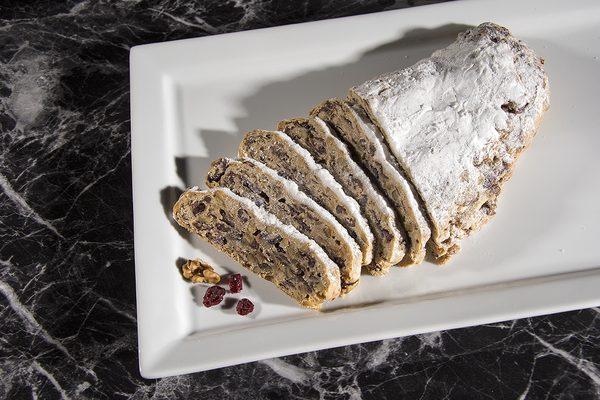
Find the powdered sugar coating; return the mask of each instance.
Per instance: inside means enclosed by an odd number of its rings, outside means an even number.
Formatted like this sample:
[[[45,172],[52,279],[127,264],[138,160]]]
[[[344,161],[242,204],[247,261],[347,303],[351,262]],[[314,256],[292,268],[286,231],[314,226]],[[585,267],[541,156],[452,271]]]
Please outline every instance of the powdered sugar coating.
[[[369,201],[373,201],[376,210],[369,210],[372,212],[377,212],[385,226],[392,236],[398,239],[391,242],[394,247],[390,253],[388,260],[394,264],[399,262],[402,258],[404,254],[403,246],[400,246],[404,240],[402,235],[396,226],[395,220],[396,220],[395,214],[388,204],[386,200],[375,188],[371,180],[357,163],[352,159],[348,146],[333,134],[326,123],[318,117],[314,116],[312,120],[323,137],[335,146],[338,151],[345,155],[346,162],[345,167],[354,178],[359,181],[361,188],[369,195]]]
[[[356,128],[363,139],[367,142],[369,147],[374,152],[370,156],[371,160],[364,160],[371,168],[378,168],[382,171],[379,180],[384,179],[392,183],[388,185],[381,180],[380,185],[385,188],[393,185],[393,191],[387,190],[387,195],[400,210],[405,222],[405,227],[411,239],[410,256],[415,263],[421,262],[425,252],[425,245],[431,234],[428,224],[415,197],[411,185],[403,174],[395,159],[388,149],[381,133],[377,127],[371,123],[359,108],[352,104],[348,104],[347,111],[357,124]]]
[[[487,22],[460,35],[457,41],[411,67],[384,75],[353,88],[349,96],[363,105],[382,131],[393,153],[418,190],[428,210],[434,230],[434,239],[441,255],[459,239],[486,221],[494,212],[496,198],[500,191],[500,184],[510,175],[511,167],[519,153],[527,146],[535,132],[536,125],[549,100],[547,80],[540,59],[521,42],[512,37],[506,29]]]
[[[283,132],[277,131],[277,135],[287,142],[293,148],[295,152],[302,156],[309,168],[317,174],[324,185],[332,189],[338,196],[340,201],[345,207],[351,211],[352,215],[357,216],[357,222],[367,234],[370,241],[373,241],[373,236],[367,223],[361,213],[359,204],[352,198],[345,193],[342,186],[338,183],[330,172],[316,163],[308,151],[296,143]]]
[[[309,209],[313,210],[320,216],[329,223],[329,226],[334,229],[336,236],[345,241],[350,247],[354,260],[359,260],[359,263],[351,268],[354,271],[349,271],[351,276],[357,281],[360,277],[360,260],[362,260],[362,253],[358,245],[348,232],[337,220],[332,214],[317,203],[302,191],[301,191],[296,183],[279,175],[276,171],[272,169],[260,162],[251,158],[244,157],[239,160],[253,165],[269,176],[274,180],[279,182],[285,187],[286,195],[293,199],[295,202],[306,205]]]
[[[338,266],[330,259],[322,248],[313,240],[303,234],[291,225],[284,224],[274,215],[259,207],[252,201],[244,197],[238,195],[229,189],[221,187],[199,190],[198,187],[193,187],[187,191],[194,192],[212,194],[220,193],[232,199],[243,206],[243,208],[252,213],[258,221],[266,225],[270,225],[280,230],[287,235],[302,243],[307,245],[308,249],[312,251],[315,257],[325,265],[328,280],[332,282],[332,286],[338,288],[337,294],[332,297],[337,297],[341,284]]]
[[[350,162],[348,164],[348,168],[350,168],[352,173],[357,179],[361,181],[362,186],[366,189],[372,188],[373,199],[385,215],[391,218],[394,218],[394,212],[389,206],[387,202],[374,188],[369,178],[359,166],[350,158],[347,146],[332,134],[326,123],[317,117],[313,117],[314,122],[320,127],[328,138],[330,138],[340,152],[348,155]]]
[[[364,243],[359,243],[363,254],[363,265],[369,264],[372,260],[372,248],[374,237],[365,218],[361,214],[359,205],[356,201],[345,193],[342,187],[328,171],[315,162],[309,152],[296,143],[283,132],[279,131],[255,131],[250,133],[259,132],[263,132],[277,136],[279,140],[284,141],[289,148],[302,159],[305,165],[313,176],[316,177],[323,187],[326,187],[334,193],[337,202],[345,208],[353,219],[356,226],[354,228],[357,232],[361,232]],[[239,157],[253,157],[246,153],[243,143],[238,152]]]

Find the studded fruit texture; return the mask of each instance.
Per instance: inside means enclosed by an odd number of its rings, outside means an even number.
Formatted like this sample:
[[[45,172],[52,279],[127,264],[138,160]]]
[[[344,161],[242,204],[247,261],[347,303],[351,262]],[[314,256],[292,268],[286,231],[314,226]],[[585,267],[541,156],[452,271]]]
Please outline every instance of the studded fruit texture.
[[[229,288],[232,293],[237,293],[242,291],[243,287],[243,280],[241,274],[233,274],[229,277],[228,282]]]
[[[246,298],[241,298],[237,304],[236,309],[236,310],[239,315],[246,315],[251,313],[254,309],[254,305],[250,300]]]
[[[203,306],[208,307],[214,306],[220,304],[224,297],[226,290],[219,286],[211,286],[206,292],[203,298]]]

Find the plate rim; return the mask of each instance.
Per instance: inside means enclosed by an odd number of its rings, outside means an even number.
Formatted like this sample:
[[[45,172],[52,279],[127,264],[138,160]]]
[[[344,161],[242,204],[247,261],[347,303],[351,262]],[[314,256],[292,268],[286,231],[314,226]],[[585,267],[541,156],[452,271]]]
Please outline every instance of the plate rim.
[[[450,329],[592,307],[600,305],[600,266],[578,271],[529,279],[483,287],[444,294],[440,296],[388,304],[328,314],[324,317],[340,320],[356,317],[357,313],[369,319],[370,325],[380,328],[374,332],[356,332],[337,337],[318,337],[309,343],[272,349],[261,338],[266,331],[264,326],[255,326],[227,333],[233,337],[243,332],[253,332],[259,335],[250,352],[245,352],[233,345],[228,353],[218,359],[178,362],[177,353],[196,349],[200,355],[202,347],[189,338],[175,335],[163,337],[160,344],[145,326],[152,313],[146,310],[144,299],[152,293],[148,285],[151,281],[142,267],[149,254],[141,251],[146,238],[142,232],[148,232],[148,220],[141,217],[146,195],[143,172],[149,156],[141,151],[140,141],[148,141],[147,131],[149,123],[144,117],[152,107],[160,107],[160,102],[153,102],[148,93],[157,94],[160,99],[165,87],[171,83],[163,75],[182,61],[163,56],[165,51],[180,52],[184,49],[208,43],[219,45],[241,36],[263,35],[278,30],[293,30],[305,25],[348,23],[361,19],[374,18],[375,14],[394,13],[400,18],[408,18],[412,14],[456,12],[466,6],[484,7],[494,0],[461,0],[390,11],[237,32],[211,36],[136,46],[130,49],[130,86],[132,189],[134,221],[134,245],[139,368],[143,378],[154,378],[195,372],[268,358],[407,335]],[[420,308],[431,313],[417,323],[402,325],[398,320],[389,318],[378,324],[374,319],[379,313],[405,315]],[[448,313],[436,321],[430,319],[435,316],[435,307],[450,296],[460,305],[462,314]],[[565,9],[559,0],[534,0],[529,3],[541,7],[550,13]],[[299,322],[292,320],[269,325],[268,330],[284,331]],[[584,0],[577,4],[578,10],[600,9],[600,5],[591,0]],[[498,303],[494,311],[484,310],[480,305],[491,298]],[[164,134],[152,139],[166,146],[168,141]],[[575,286],[578,290],[564,290]],[[518,0],[509,0],[516,4]]]

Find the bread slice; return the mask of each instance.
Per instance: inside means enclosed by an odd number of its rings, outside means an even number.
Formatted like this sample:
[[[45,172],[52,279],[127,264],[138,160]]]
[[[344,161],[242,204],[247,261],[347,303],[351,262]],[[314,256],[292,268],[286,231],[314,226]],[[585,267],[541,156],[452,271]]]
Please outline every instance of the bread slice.
[[[278,172],[278,174],[297,183],[300,189],[306,193],[338,219],[360,246],[363,255],[362,264],[367,265],[372,262],[373,244],[374,238],[366,220],[361,214],[359,205],[355,200],[346,194],[341,186],[328,171],[317,164],[308,152],[297,144],[284,133],[277,131],[254,130],[246,134],[239,147],[238,152],[238,157],[248,157],[259,161]]]
[[[360,115],[345,102],[339,99],[329,99],[320,104],[311,111],[311,115],[319,118],[326,122],[336,134],[350,146],[354,153],[365,169],[369,171],[375,182],[380,187],[396,209],[410,240],[410,246],[407,253],[407,264],[413,263],[417,264],[423,261],[426,251],[426,244],[430,236],[430,229],[424,215],[413,187],[403,174],[379,133],[377,129]]]
[[[436,255],[445,259],[458,249],[460,239],[482,226],[495,214],[497,198],[505,181],[510,177],[517,157],[531,142],[543,113],[549,106],[548,80],[543,68],[543,61],[522,42],[513,37],[507,29],[492,23],[485,23],[461,34],[453,44],[408,68],[379,76],[351,89],[348,96],[366,110],[372,120],[382,131],[392,152],[417,189],[425,204],[432,223]]]
[[[405,239],[396,223],[395,213],[388,205],[386,200],[373,185],[370,179],[352,158],[346,145],[333,135],[326,124],[318,118],[295,118],[282,121],[278,124],[278,129],[284,132],[297,143],[308,151],[319,164],[328,170],[343,187],[345,192],[356,200],[360,206],[362,213],[367,219],[375,237],[374,256],[373,261],[368,267],[369,272],[374,275],[385,274],[391,266],[399,263],[405,255]]]
[[[258,207],[251,201],[236,194],[224,187],[205,190],[191,189],[183,193],[175,205],[173,211],[174,219],[183,227],[207,240],[214,246],[234,259],[246,268],[271,282],[303,306],[311,308],[319,308],[324,301],[335,299],[340,293],[340,279],[339,268],[316,243],[291,226],[284,224],[271,214]]]
[[[273,170],[255,160],[247,158],[236,160],[225,158],[220,158],[212,163],[206,179],[207,187],[227,187],[235,193],[251,200],[256,204],[275,216],[283,223],[294,226],[299,231],[316,242],[340,268],[342,293],[347,293],[359,283],[361,270],[362,254],[358,245],[350,236],[346,229],[327,211],[301,191],[295,183],[279,175]]]

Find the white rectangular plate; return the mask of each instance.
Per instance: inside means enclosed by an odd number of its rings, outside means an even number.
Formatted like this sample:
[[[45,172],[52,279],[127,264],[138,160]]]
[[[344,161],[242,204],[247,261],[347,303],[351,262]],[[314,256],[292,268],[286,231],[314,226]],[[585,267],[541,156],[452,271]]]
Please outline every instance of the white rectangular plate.
[[[600,305],[600,147],[598,97],[600,90],[600,1],[584,0],[564,5],[564,0],[508,1],[461,1],[459,2],[203,38],[134,47],[131,52],[131,93],[135,247],[140,368],[142,375],[149,378],[193,372],[277,356],[374,340]],[[446,266],[423,265],[405,269],[395,268],[384,278],[365,277],[356,291],[327,305],[322,313],[302,309],[269,283],[251,275],[243,296],[252,299],[258,307],[250,317],[239,317],[231,307],[199,307],[205,287],[186,284],[176,269],[177,258],[201,257],[215,264],[219,273],[247,271],[203,242],[180,234],[168,219],[177,189],[202,184],[210,161],[220,156],[233,156],[244,132],[254,128],[272,129],[281,118],[303,115],[320,100],[345,94],[349,87],[380,73],[408,66],[453,41],[458,31],[485,21],[493,21],[506,26],[545,58],[552,94],[551,107],[530,150],[522,157],[500,200],[497,217],[479,233],[464,242],[463,251]]]

